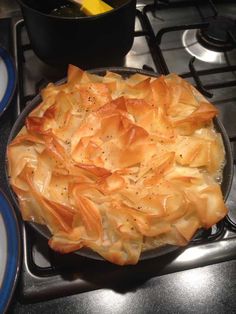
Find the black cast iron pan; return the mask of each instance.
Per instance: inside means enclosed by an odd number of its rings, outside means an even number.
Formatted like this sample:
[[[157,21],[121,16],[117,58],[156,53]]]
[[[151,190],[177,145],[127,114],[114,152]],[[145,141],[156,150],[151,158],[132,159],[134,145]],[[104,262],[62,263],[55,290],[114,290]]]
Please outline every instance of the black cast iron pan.
[[[218,118],[214,118],[214,124],[215,128],[222,136],[226,154],[226,163],[223,172],[223,179],[221,185],[222,192],[225,202],[230,191],[231,186],[233,177],[233,159],[231,145],[227,134],[224,127]],[[14,125],[9,136],[8,143],[9,144],[22,128],[25,120],[29,113],[39,104],[41,100],[41,96],[37,95],[25,108],[20,115]],[[136,73],[144,74],[150,76],[157,77],[160,75],[148,71],[132,68],[112,67],[107,68],[100,68],[93,70],[88,71],[94,74],[103,75],[108,71],[114,72],[126,77]],[[179,247],[168,245],[162,247],[141,253],[140,260],[148,259],[169,253],[170,252],[177,249]],[[50,233],[46,226],[36,224],[32,222],[28,222],[37,232],[47,239],[51,238],[50,237]],[[77,253],[83,256],[98,260],[102,260],[102,257],[92,251],[88,249],[80,249]],[[13,200],[18,208],[17,198],[9,185],[9,187]],[[57,82],[57,84],[61,84],[65,82],[67,78],[65,78]],[[6,168],[6,175],[7,173],[7,166]],[[7,165],[7,159],[6,161],[6,167]]]
[[[110,66],[113,64],[121,64],[124,57],[132,47],[134,38],[136,7],[136,0],[117,0],[107,1],[115,8],[107,13],[91,16],[76,16],[72,17],[64,16],[56,16],[52,14],[52,10],[58,7],[58,3],[62,6],[68,4],[68,1],[60,0],[17,0],[21,9],[31,46],[38,57],[44,62],[52,65],[65,66],[70,63],[82,67],[83,69],[91,67],[96,68],[103,66]]]

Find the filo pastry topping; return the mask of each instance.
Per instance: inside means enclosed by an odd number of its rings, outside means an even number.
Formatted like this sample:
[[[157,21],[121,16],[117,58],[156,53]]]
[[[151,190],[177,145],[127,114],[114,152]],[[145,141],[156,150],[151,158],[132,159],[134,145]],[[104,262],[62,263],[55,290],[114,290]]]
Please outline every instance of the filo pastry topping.
[[[51,248],[62,253],[67,253],[79,250],[84,247],[89,248],[110,262],[121,265],[138,263],[142,251],[158,248],[165,245],[186,246],[199,228],[209,228],[223,218],[227,212],[223,199],[219,181],[224,164],[225,154],[221,136],[214,128],[213,119],[218,113],[216,107],[207,101],[191,84],[174,74],[157,78],[136,73],[125,79],[117,73],[108,72],[103,76],[94,75],[70,65],[68,69],[68,78],[66,83],[60,85],[50,84],[41,92],[42,102],[27,116],[24,126],[8,147],[8,159],[10,183],[17,196],[23,219],[48,226],[52,235],[49,242]]]

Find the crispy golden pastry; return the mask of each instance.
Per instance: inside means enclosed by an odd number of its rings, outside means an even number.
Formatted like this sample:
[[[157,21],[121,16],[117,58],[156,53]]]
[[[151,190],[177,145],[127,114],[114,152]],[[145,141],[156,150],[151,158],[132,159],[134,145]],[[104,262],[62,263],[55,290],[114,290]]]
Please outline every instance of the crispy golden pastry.
[[[49,243],[51,248],[62,253],[67,253],[86,247],[91,249],[110,262],[121,265],[138,263],[141,252],[169,244],[183,247],[188,243],[199,228],[209,228],[223,218],[227,213],[219,183],[225,158],[225,153],[220,134],[214,130],[212,119],[217,115],[217,109],[211,104],[190,84],[174,74],[157,78],[137,74],[125,79],[115,73],[108,72],[103,76],[93,75],[69,65],[67,82],[61,85],[49,84],[42,92],[42,101],[28,116],[22,129],[8,147],[8,160],[10,180],[11,185],[18,198],[23,219],[46,225],[52,233]]]

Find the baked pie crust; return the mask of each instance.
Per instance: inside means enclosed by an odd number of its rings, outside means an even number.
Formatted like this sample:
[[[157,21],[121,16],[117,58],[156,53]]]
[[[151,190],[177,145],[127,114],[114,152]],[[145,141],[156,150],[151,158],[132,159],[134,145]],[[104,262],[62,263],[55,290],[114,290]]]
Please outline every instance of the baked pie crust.
[[[41,93],[42,101],[26,118],[24,127],[10,144],[7,151],[10,183],[18,198],[20,209],[24,220],[46,225],[52,233],[49,243],[51,248],[62,253],[67,253],[87,247],[101,255],[104,259],[119,265],[136,264],[142,251],[153,249],[167,244],[179,246],[186,246],[199,228],[209,228],[223,218],[227,213],[220,186],[220,182],[225,159],[225,153],[221,135],[214,130],[213,119],[218,113],[216,107],[207,101],[192,85],[175,74],[155,78],[136,73],[125,79],[116,73],[108,72],[103,76],[94,75],[71,65],[69,65],[67,82],[61,85],[49,84]]]

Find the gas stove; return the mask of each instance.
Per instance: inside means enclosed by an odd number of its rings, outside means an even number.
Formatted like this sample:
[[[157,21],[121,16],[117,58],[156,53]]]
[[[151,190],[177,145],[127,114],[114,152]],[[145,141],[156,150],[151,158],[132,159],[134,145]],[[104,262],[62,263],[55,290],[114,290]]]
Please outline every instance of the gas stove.
[[[175,0],[137,1],[137,7],[135,37],[133,47],[123,61],[122,66],[144,69],[162,74],[174,72],[188,80],[197,87],[199,91],[218,107],[220,113],[219,117],[225,127],[234,150],[236,138],[236,126],[235,122],[236,112],[236,25],[235,21],[236,13],[236,4],[232,1],[219,2],[209,0],[201,1]],[[149,260],[141,261],[135,266],[118,267],[107,262],[91,260],[76,254],[60,255],[50,250],[46,240],[39,235],[27,224],[22,225],[24,250],[21,276],[20,281],[20,301],[29,302],[48,299],[101,288],[120,289],[124,280],[133,286],[144,280],[165,274],[212,264],[236,258],[236,175],[234,175],[232,188],[227,201],[229,212],[227,217],[211,229],[198,234],[187,248],[182,248],[171,253]],[[26,105],[48,82],[54,82],[66,76],[66,69],[52,67],[41,62],[31,48],[25,27],[23,19],[17,17],[13,24],[13,54],[15,59],[18,78],[18,88],[11,123],[15,120]],[[234,160],[236,155],[234,151]]]

